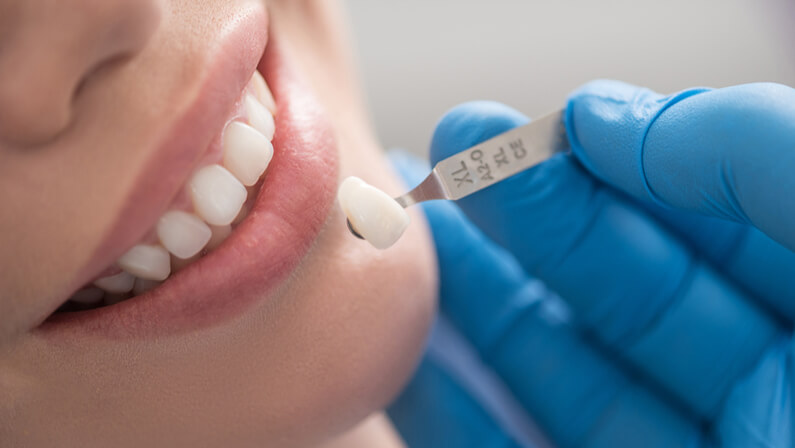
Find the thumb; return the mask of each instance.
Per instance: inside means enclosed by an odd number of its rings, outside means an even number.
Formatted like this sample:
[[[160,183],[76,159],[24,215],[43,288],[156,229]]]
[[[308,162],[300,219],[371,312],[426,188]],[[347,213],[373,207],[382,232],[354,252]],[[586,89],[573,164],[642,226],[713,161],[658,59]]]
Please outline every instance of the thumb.
[[[712,90],[692,89],[669,96],[664,96],[642,88],[614,81],[596,81],[585,85],[571,96],[568,104],[566,121],[573,152],[588,170],[604,181],[638,198],[667,206],[752,224],[791,249],[795,249],[795,197],[791,193],[795,187],[795,89],[778,84],[758,83]]]

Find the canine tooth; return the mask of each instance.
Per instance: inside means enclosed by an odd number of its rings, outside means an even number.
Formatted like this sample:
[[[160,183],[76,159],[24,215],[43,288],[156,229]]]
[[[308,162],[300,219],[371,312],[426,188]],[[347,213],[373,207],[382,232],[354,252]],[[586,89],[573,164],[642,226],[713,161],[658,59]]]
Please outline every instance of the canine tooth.
[[[230,235],[232,230],[230,225],[223,226],[211,226],[212,236],[206,247],[207,250],[212,250],[216,248]]]
[[[232,222],[240,210],[247,197],[247,191],[237,178],[220,165],[215,164],[204,167],[194,174],[189,184],[193,203],[198,215],[210,225],[226,225]]]
[[[262,103],[271,113],[275,115],[277,109],[271,90],[262,76],[258,71],[255,71],[251,79],[251,83],[256,96],[260,103]]]
[[[385,249],[393,245],[401,236],[409,224],[409,217],[405,209],[386,193],[368,184],[356,177],[348,177],[342,183],[338,192],[338,199],[353,228],[366,240],[378,249]]]
[[[135,280],[135,284],[132,292],[136,295],[142,294],[160,285],[162,282],[157,281],[138,278]]]
[[[267,168],[273,155],[273,148],[271,143],[258,131],[252,127],[240,122],[233,122],[228,125],[224,134],[224,143],[223,164],[240,182],[247,186],[254,185]]]
[[[206,244],[210,240],[212,232],[207,224],[195,215],[181,211],[169,211],[162,216],[158,222],[157,227],[157,234],[160,241],[167,250],[179,258],[185,259],[191,257],[199,252]]]
[[[170,273],[170,257],[168,252],[161,246],[139,244],[135,246],[117,260],[117,264],[127,272],[137,277],[150,280],[156,280],[161,281],[166,279]]]
[[[81,304],[93,304],[102,301],[104,291],[97,287],[88,287],[83,289],[82,289],[73,294],[70,300]]]
[[[135,279],[133,276],[126,272],[121,272],[117,274],[100,278],[94,281],[94,285],[109,293],[125,293],[130,291],[133,287]]]
[[[275,122],[273,117],[266,107],[256,99],[253,95],[247,94],[244,101],[244,106],[248,121],[249,124],[263,135],[268,141],[272,141],[275,133]]]

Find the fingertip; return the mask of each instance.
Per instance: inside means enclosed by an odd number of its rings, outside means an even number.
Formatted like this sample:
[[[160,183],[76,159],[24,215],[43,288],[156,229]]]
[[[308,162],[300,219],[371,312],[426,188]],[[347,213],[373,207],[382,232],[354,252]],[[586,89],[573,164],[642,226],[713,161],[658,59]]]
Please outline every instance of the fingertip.
[[[687,97],[703,92],[706,89],[691,89],[669,96],[665,96],[648,89],[618,81],[600,80],[587,83],[572,93],[568,99],[565,120],[566,128],[573,154],[596,177],[630,194],[643,199],[655,199],[648,185],[642,159],[643,146],[649,129],[656,119],[665,109]]]
[[[474,101],[461,104],[448,111],[441,119],[437,125],[431,142],[430,155],[432,164],[504,132],[529,122],[529,118],[512,108],[501,103],[490,101]]]

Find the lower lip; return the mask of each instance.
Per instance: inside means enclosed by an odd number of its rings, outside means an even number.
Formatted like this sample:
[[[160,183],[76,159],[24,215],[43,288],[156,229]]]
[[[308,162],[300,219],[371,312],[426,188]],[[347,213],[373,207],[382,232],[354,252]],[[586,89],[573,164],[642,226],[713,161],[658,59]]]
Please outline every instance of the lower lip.
[[[330,126],[316,100],[301,83],[283,46],[272,38],[258,67],[274,93],[279,108],[276,118],[276,134],[274,140],[274,157],[248,216],[218,249],[173,275],[159,287],[145,294],[114,305],[81,312],[55,314],[37,329],[44,334],[57,334],[60,339],[70,332],[92,332],[114,337],[147,336],[187,331],[209,325],[240,315],[270,297],[307,254],[327,218],[335,196],[338,156]]]

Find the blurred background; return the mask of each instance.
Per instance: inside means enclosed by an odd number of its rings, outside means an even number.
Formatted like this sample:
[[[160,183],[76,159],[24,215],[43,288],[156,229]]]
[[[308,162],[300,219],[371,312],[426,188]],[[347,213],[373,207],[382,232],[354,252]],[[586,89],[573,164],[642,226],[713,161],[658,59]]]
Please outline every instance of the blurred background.
[[[667,1],[571,0],[549,1],[515,0],[347,0],[362,75],[380,139],[386,148],[400,147],[425,155],[435,123],[446,110],[463,101],[486,98],[506,103],[533,117],[563,106],[570,90],[593,78],[616,78],[668,93],[692,86],[722,86],[757,81],[773,81],[795,86],[795,0],[677,0]]]

